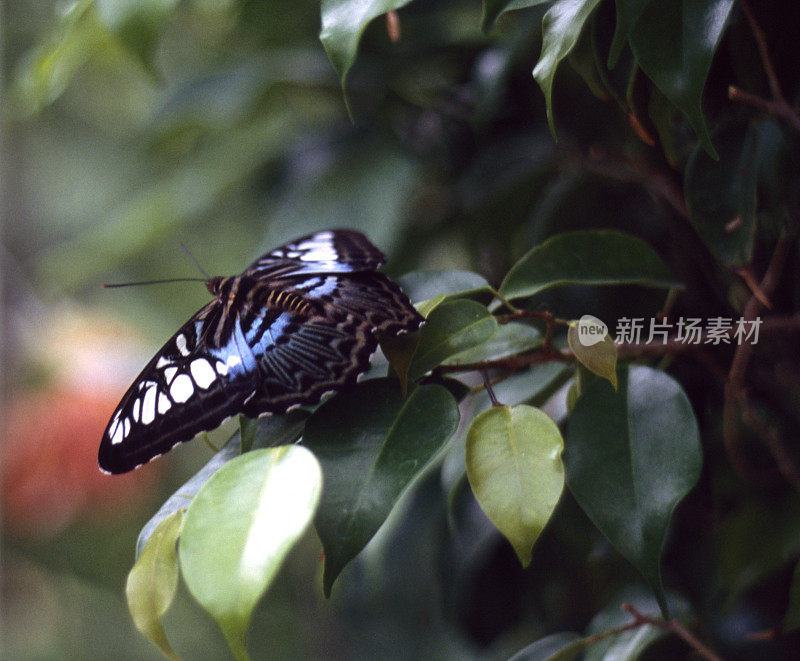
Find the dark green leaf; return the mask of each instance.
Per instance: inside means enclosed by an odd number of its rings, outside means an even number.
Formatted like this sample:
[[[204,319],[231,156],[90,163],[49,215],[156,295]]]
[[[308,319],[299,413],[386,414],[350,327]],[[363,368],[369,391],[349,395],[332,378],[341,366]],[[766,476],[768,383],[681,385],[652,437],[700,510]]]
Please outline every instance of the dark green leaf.
[[[215,454],[207,464],[173,494],[167,500],[150,520],[141,529],[137,542],[137,557],[140,555],[147,541],[161,522],[175,512],[187,508],[199,490],[216,471],[228,462],[241,454],[240,433],[238,429],[220,451]],[[297,440],[302,433],[308,413],[302,410],[297,410],[281,416],[267,416],[258,419],[258,425],[253,442],[253,448],[260,448],[276,446],[291,443]]]
[[[552,0],[483,0],[482,28],[484,32],[488,31],[502,14],[508,11],[522,9],[537,6]]]
[[[545,94],[547,118],[552,135],[556,136],[552,105],[552,88],[557,67],[577,43],[584,24],[601,0],[557,0],[543,17],[543,41],[541,55],[533,71],[533,75]]]
[[[630,32],[644,10],[651,0],[615,0],[616,16],[616,26],[613,39],[608,56],[608,67],[611,68],[615,67],[626,43]]]
[[[360,39],[367,25],[378,16],[407,5],[411,0],[323,0],[321,7],[321,19],[322,25],[319,37],[344,87],[347,74],[356,57]]]
[[[461,296],[466,297],[480,293],[485,293],[492,290],[484,277],[474,272],[453,270],[449,271],[427,271],[413,271],[398,278],[397,282],[412,302],[417,303],[431,299],[441,294],[451,297]]]
[[[232,460],[215,473],[198,492],[188,509],[179,544],[180,567],[187,586],[194,597],[218,623],[231,649],[239,659],[247,658],[245,637],[253,610],[276,574],[286,555],[303,533],[314,516],[322,489],[322,474],[318,463],[311,452],[301,446],[284,446],[251,451]]]
[[[420,335],[419,331],[411,333],[399,333],[395,335],[385,335],[379,336],[380,347],[384,355],[400,380],[403,395],[407,394],[408,382],[408,373],[414,354],[419,343]]]
[[[561,457],[564,445],[560,431],[554,422],[540,409],[524,405],[493,407],[477,416],[471,423],[466,439],[466,465],[469,482],[476,499],[487,516],[512,545],[524,567],[530,564],[533,546],[553,513],[564,487],[564,468]]]
[[[465,299],[445,300],[431,311],[421,331],[421,338],[409,369],[409,380],[416,380],[451,356],[460,352],[478,345],[490,338],[497,328],[497,321],[482,304]]]
[[[587,640],[575,632],[559,632],[547,636],[521,650],[512,656],[508,661],[576,661],[587,645]]]
[[[697,423],[688,399],[678,383],[664,373],[647,367],[636,367],[621,373],[620,388],[616,393],[607,381],[598,379],[589,384],[576,404],[568,422],[565,461],[569,488],[584,511],[623,556],[633,563],[645,577],[665,612],[666,604],[661,577],[660,558],[673,511],[682,498],[693,488],[699,478],[702,460]]]
[[[329,595],[333,582],[347,563],[360,552],[382,524],[403,491],[455,431],[459,420],[458,406],[449,391],[440,385],[418,386],[405,400],[395,379],[374,379],[360,382],[353,390],[341,392],[318,408],[308,421],[303,441],[316,455],[323,467],[324,494],[314,523],[325,551],[324,592]]]
[[[240,435],[240,447],[242,453],[248,452],[252,449],[256,433],[260,425],[258,418],[249,418],[243,415],[239,415]]]
[[[137,629],[171,659],[177,660],[178,656],[172,648],[164,630],[161,620],[173,601],[178,585],[178,564],[176,546],[184,521],[184,510],[177,510],[161,522],[145,545],[137,561],[128,576],[126,584],[126,597],[131,617]]]
[[[644,240],[629,234],[612,230],[587,230],[564,233],[554,236],[530,251],[512,267],[500,287],[500,293],[508,299],[528,297],[549,288],[568,285],[616,285],[633,284],[656,288],[671,288],[680,286],[656,252]]]
[[[533,326],[519,322],[512,322],[499,325],[491,337],[482,343],[474,347],[458,353],[446,359],[443,364],[452,365],[463,364],[496,359],[507,356],[521,353],[541,346],[543,337],[541,332]]]
[[[698,147],[689,159],[685,171],[685,194],[693,225],[712,253],[728,266],[739,266],[747,263],[751,260],[756,222],[756,197],[758,182],[758,157],[760,146],[760,123],[753,123],[745,130],[740,125],[714,137],[719,153],[719,160],[714,160]]]
[[[687,116],[705,149],[713,158],[717,158],[705,121],[702,109],[702,94],[714,54],[724,32],[729,14],[733,6],[733,0],[683,0],[668,2],[650,2],[642,13],[630,33],[630,42],[638,64],[669,100]]]

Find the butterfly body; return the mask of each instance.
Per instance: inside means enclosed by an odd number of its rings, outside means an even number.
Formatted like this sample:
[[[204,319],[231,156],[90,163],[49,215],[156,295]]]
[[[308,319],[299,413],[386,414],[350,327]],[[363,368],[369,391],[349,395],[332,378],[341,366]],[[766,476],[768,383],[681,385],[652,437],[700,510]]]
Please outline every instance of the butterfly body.
[[[369,358],[377,347],[377,333],[393,334],[417,329],[423,320],[399,288],[376,269],[385,258],[362,234],[343,229],[309,235],[267,253],[238,276],[211,278],[206,287],[215,298],[193,315],[151,360],[126,393],[110,420],[99,449],[100,468],[113,473],[125,472],[169,450],[176,443],[193,438],[198,432],[215,428],[226,418],[239,412],[253,418],[264,413],[283,413],[295,406],[317,403],[325,393],[352,385],[369,366]]]

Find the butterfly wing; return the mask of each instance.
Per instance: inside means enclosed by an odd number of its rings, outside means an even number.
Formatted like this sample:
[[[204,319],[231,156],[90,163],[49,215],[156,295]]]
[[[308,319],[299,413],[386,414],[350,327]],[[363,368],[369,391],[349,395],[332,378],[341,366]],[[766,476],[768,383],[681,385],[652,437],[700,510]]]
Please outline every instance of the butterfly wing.
[[[264,412],[281,413],[295,405],[317,403],[325,393],[339,390],[355,383],[359,375],[368,370],[370,357],[377,348],[378,333],[393,333],[418,330],[423,320],[399,288],[382,274],[376,272],[315,276],[300,280],[290,279],[271,283],[282,291],[292,293],[313,305],[314,313],[307,315],[284,312],[269,328],[252,330],[248,337],[260,371],[258,392],[245,405],[243,412],[252,418]]]
[[[329,230],[308,235],[281,246],[265,254],[248,267],[243,274],[257,278],[305,275],[328,273],[341,273],[376,270],[385,260],[385,256],[363,234],[350,230]]]
[[[122,398],[104,433],[99,450],[99,464],[103,470],[113,473],[126,472],[166,452],[179,442],[191,439],[200,431],[216,428],[226,417],[240,411],[246,398],[255,391],[257,376],[256,363],[237,320],[225,343],[219,347],[210,347],[206,341],[209,331],[216,326],[222,313],[220,301],[216,299],[197,312],[162,348],[143,370]]]

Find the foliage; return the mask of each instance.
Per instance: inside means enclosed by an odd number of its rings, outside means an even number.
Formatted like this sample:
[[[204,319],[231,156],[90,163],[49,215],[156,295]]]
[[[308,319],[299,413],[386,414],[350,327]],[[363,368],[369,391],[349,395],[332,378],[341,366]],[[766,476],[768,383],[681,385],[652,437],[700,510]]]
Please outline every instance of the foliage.
[[[202,2],[81,0],[25,35],[12,8],[7,112],[14,139],[26,147],[41,210],[23,196],[16,211],[32,223],[11,225],[8,242],[48,298],[69,294],[97,304],[96,280],[164,277],[178,235],[198,236],[198,258],[237,271],[260,250],[313,229],[349,225],[390,251],[389,270],[427,319],[417,338],[381,338],[382,354],[364,380],[313,409],[242,424],[213,458],[169,498],[142,531],[127,593],[134,624],[169,656],[182,653],[166,610],[179,596],[177,576],[220,627],[238,659],[267,639],[257,610],[270,600],[312,522],[324,550],[324,568],[319,591],[332,598],[323,612],[346,612],[368,631],[382,617],[404,634],[400,656],[512,656],[519,658],[671,658],[683,654],[779,654],[797,643],[800,461],[791,439],[798,424],[798,213],[798,55],[788,32],[800,12],[793,2],[615,0],[398,1]],[[123,308],[165,334],[199,304],[143,291],[102,305]],[[610,329],[597,343],[581,342],[584,314]],[[416,617],[423,601],[442,605],[435,617]],[[387,648],[353,645],[359,655],[386,655]],[[701,323],[692,343],[689,321]]]

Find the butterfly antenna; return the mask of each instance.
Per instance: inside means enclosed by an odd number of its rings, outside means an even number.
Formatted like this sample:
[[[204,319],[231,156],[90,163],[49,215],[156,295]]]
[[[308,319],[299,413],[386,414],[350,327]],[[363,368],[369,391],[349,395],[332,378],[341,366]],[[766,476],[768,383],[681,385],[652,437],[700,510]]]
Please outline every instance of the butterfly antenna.
[[[179,241],[179,245],[183,250],[189,257],[198,269],[205,277],[206,281],[211,279],[211,277],[202,267],[199,262],[184,244],[182,241]]]
[[[168,279],[158,279],[154,280],[120,283],[104,284],[103,288],[115,288],[133,286],[158,284],[178,282],[185,282],[189,281],[194,282],[207,282],[206,279],[200,278],[172,278]]]

